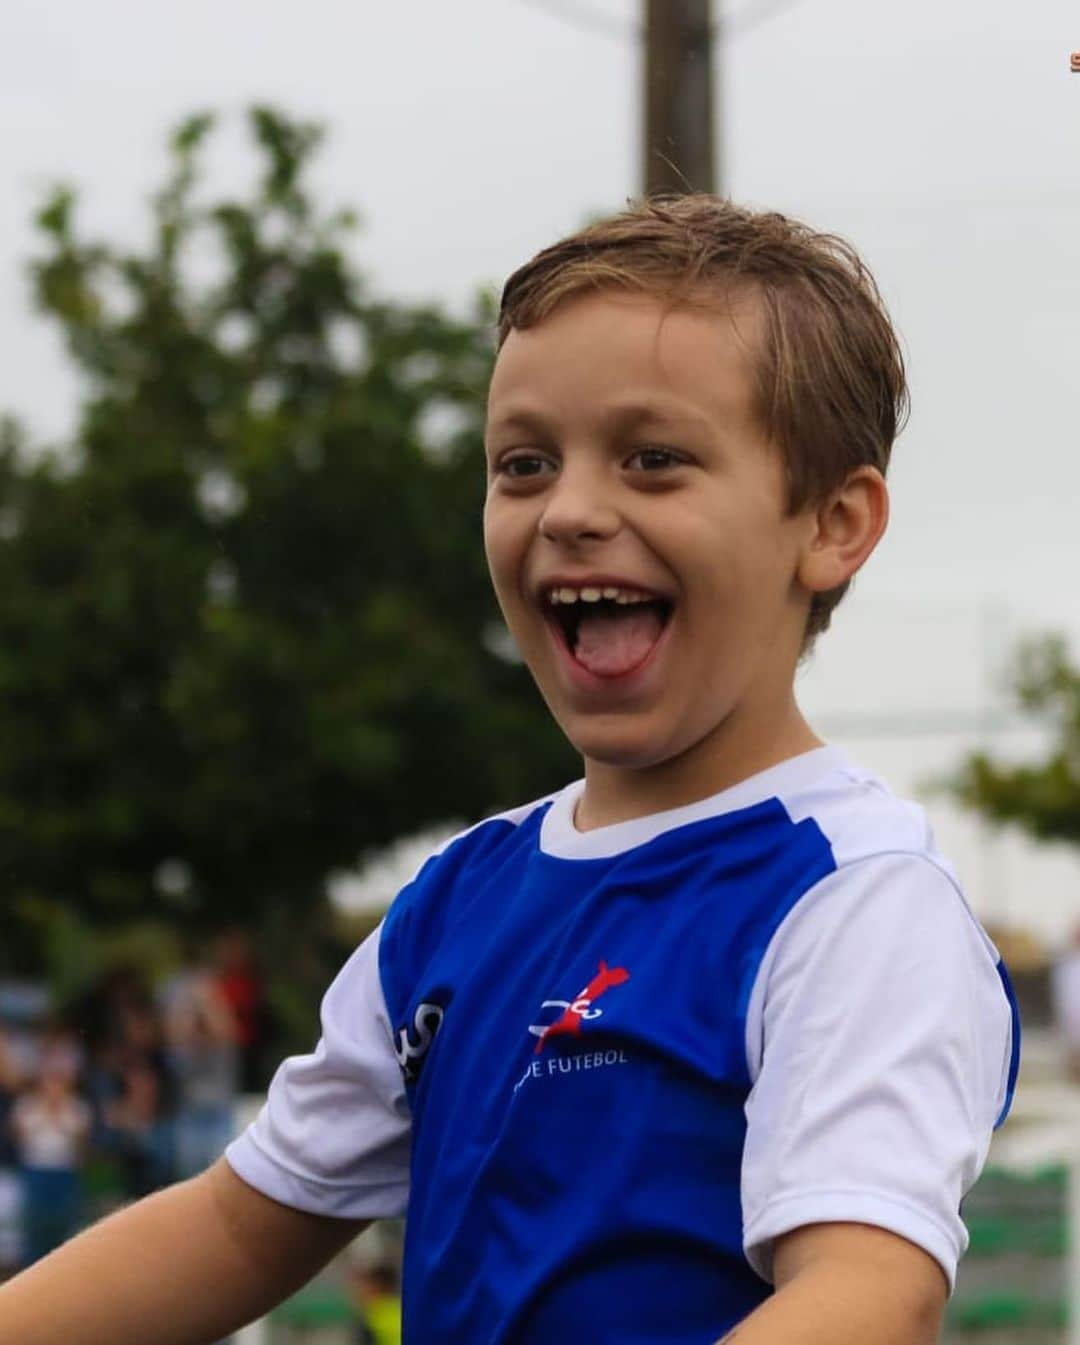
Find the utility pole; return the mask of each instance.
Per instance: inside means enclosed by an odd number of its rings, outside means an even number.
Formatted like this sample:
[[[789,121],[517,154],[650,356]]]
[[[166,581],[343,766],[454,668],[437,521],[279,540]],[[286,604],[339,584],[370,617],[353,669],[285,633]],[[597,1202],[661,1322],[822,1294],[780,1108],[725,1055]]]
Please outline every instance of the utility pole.
[[[646,194],[658,192],[718,191],[718,181],[713,123],[713,30],[710,0],[645,0],[643,187]]]

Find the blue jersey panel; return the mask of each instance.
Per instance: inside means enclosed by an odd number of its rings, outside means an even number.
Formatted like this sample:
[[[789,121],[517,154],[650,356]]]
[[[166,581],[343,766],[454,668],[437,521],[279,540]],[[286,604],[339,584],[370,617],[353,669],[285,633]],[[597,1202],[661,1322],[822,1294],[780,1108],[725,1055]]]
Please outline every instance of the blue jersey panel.
[[[998,958],[997,969],[1010,1008],[1011,1022],[1011,1044],[1010,1059],[1004,1101],[1000,1112],[995,1121],[995,1129],[1001,1126],[1009,1115],[1017,1084],[1020,1064],[1022,1031],[1018,1003],[1011,979],[1003,959]]]
[[[545,1345],[586,1332],[593,1345],[710,1345],[770,1292],[744,1259],[739,1191],[749,1077],[745,1042],[747,1002],[769,939],[800,897],[836,867],[828,842],[812,819],[795,824],[777,800],[692,823],[608,859],[560,859],[540,851],[541,806],[518,825],[497,818],[467,833],[424,868],[393,905],[381,939],[380,971],[412,1109],[412,1167],[405,1268],[405,1345]]]

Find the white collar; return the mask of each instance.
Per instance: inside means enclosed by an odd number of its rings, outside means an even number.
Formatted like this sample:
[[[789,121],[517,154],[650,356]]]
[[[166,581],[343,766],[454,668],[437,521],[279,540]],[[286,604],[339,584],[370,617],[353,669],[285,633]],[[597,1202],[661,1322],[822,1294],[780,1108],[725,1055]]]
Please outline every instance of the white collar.
[[[646,843],[663,833],[698,821],[747,808],[768,798],[798,793],[832,771],[851,767],[845,755],[839,748],[825,746],[797,755],[752,776],[718,793],[688,805],[582,832],[574,824],[574,814],[585,784],[583,779],[570,784],[557,795],[542,822],[539,840],[541,851],[554,857],[568,859],[595,859],[611,857]]]

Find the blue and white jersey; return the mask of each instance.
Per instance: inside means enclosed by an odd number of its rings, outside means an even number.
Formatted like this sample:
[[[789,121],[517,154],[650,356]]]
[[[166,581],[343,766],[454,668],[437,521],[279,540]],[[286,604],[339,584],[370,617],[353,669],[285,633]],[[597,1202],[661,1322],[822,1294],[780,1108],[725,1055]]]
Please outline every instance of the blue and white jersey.
[[[547,1345],[585,1332],[595,1345],[710,1345],[768,1295],[774,1239],[809,1222],[858,1220],[897,1232],[934,1256],[951,1283],[966,1242],[959,1204],[983,1165],[993,1127],[1006,1115],[1019,1064],[1019,1026],[1004,967],[934,846],[923,814],[829,747],[795,758],[693,806],[582,833],[573,824],[580,782],[553,798],[486,821],[451,841],[400,894],[381,927],[350,959],[323,1001],[323,1037],[314,1053],[281,1066],[259,1119],[227,1152],[238,1175],[276,1200],[322,1214],[363,1218],[406,1215],[405,1345]]]

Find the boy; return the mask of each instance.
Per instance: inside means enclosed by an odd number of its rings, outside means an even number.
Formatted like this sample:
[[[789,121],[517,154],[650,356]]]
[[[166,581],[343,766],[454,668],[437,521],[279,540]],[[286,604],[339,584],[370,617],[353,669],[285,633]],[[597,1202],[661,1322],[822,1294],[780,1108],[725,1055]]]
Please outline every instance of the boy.
[[[415,1345],[550,1345],[582,1335],[604,1345],[709,1345],[722,1337],[747,1345],[921,1345],[934,1340],[965,1235],[957,1212],[1011,1099],[1019,1032],[1004,970],[933,847],[923,816],[816,738],[793,699],[795,667],[886,527],[885,468],[906,400],[902,358],[872,280],[847,246],[790,221],[703,196],[644,204],[547,249],[512,277],[505,290],[488,416],[485,545],[505,618],[553,714],[585,760],[584,780],[553,797],[478,824],[429,860],[328,991],[318,1051],[281,1067],[262,1115],[213,1170],[100,1225],[0,1295],[0,1339],[27,1345],[168,1345],[212,1339],[285,1297],[372,1218],[408,1212],[404,1338]]]

